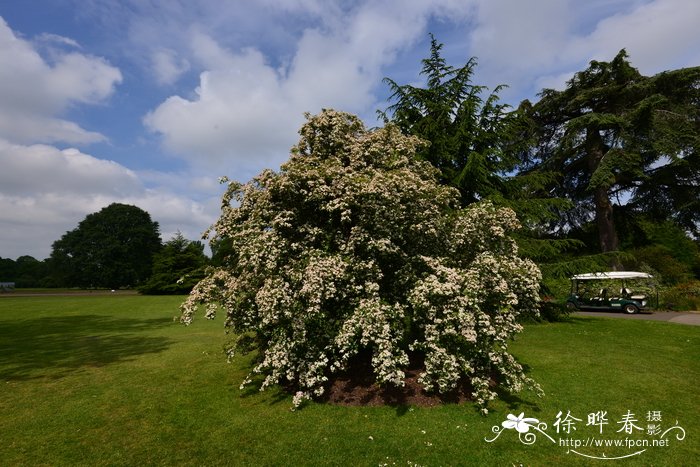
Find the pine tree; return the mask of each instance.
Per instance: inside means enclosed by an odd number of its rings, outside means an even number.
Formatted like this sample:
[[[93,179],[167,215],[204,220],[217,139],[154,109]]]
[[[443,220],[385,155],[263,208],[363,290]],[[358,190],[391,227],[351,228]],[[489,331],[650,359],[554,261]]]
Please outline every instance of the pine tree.
[[[537,129],[536,142],[529,155],[529,163],[536,171],[555,172],[561,174],[561,183],[552,186],[553,195],[571,199],[575,205],[559,222],[559,228],[576,228],[595,220],[600,252],[615,252],[621,247],[617,227],[624,221],[629,222],[642,212],[652,213],[659,219],[673,220],[697,236],[700,217],[700,98],[700,67],[665,72],[651,77],[642,76],[629,62],[627,54],[623,48],[611,62],[592,61],[586,70],[576,73],[563,91],[548,89],[542,90],[540,101],[528,109]]]
[[[514,210],[524,228],[516,235],[521,254],[538,262],[547,276],[549,270],[565,274],[569,272],[561,263],[562,255],[582,245],[579,241],[559,237],[553,225],[559,220],[559,213],[571,206],[567,199],[551,197],[550,191],[559,176],[555,172],[531,169],[530,158],[522,156],[531,149],[531,139],[536,127],[526,103],[516,110],[499,101],[499,93],[505,86],[499,86],[486,96],[487,88],[471,82],[477,63],[475,57],[459,68],[451,67],[441,55],[442,45],[431,35],[430,56],[423,60],[421,75],[426,77],[425,87],[398,84],[389,78],[384,78],[392,92],[389,99],[394,102],[382,115],[384,119],[398,125],[404,133],[417,136],[430,143],[418,152],[418,156],[439,169],[442,182],[460,190],[463,206],[485,198]]]
[[[431,35],[430,57],[422,60],[423,65],[421,75],[426,76],[426,88],[398,84],[389,78],[384,79],[392,91],[389,101],[396,101],[384,112],[380,113],[385,119],[397,125],[406,134],[417,136],[431,143],[417,153],[419,157],[427,161],[440,170],[442,181],[459,189],[464,205],[502,192],[508,172],[513,169],[516,161],[512,146],[516,116],[509,111],[509,106],[500,102],[498,94],[503,86],[498,87],[484,98],[485,87],[473,84],[472,79],[477,62],[475,58],[471,58],[464,66],[457,68],[451,67],[441,55],[442,45]]]

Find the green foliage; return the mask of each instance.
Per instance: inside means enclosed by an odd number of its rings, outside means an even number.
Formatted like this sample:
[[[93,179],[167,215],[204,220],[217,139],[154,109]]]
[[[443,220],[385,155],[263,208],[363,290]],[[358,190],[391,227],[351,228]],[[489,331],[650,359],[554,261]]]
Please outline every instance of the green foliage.
[[[426,88],[409,85],[400,85],[388,78],[384,79],[392,92],[390,99],[396,102],[380,115],[395,124],[406,134],[417,136],[431,144],[418,149],[417,154],[420,158],[429,162],[440,171],[441,181],[460,190],[462,201],[465,205],[502,192],[506,172],[513,169],[516,161],[511,146],[515,140],[517,115],[509,112],[509,106],[499,102],[498,93],[503,86],[498,87],[484,98],[485,87],[473,84],[472,77],[477,63],[474,57],[459,69],[448,65],[440,53],[443,46],[432,35],[430,56],[422,61],[423,67],[421,72],[426,78]]]
[[[657,97],[657,102],[649,103],[646,117],[651,121],[650,130],[652,145],[644,155],[648,157],[648,153],[661,154],[662,158],[645,172],[644,182],[635,191],[635,195],[631,203],[638,211],[643,212],[655,219],[668,219],[679,225],[685,230],[694,234],[697,239],[700,233],[700,67],[695,67],[664,72],[653,77],[651,85]]]
[[[522,159],[522,154],[527,152],[533,121],[523,117],[528,114],[523,106],[516,111],[499,102],[498,94],[502,86],[485,96],[486,88],[472,83],[477,60],[473,58],[460,68],[449,66],[441,55],[442,46],[431,36],[430,56],[423,60],[422,74],[426,79],[425,87],[398,84],[389,78],[384,78],[392,92],[390,99],[395,102],[382,115],[396,125],[406,134],[417,136],[430,143],[416,152],[419,157],[429,162],[439,170],[441,182],[460,190],[463,205],[486,199],[515,211],[523,228],[514,234],[522,255],[543,264],[559,265],[563,255],[583,246],[580,241],[552,235],[550,226],[560,220],[560,213],[570,208],[571,202],[564,198],[552,198],[549,193],[551,186],[558,178],[558,173],[540,170],[532,171]]]
[[[660,295],[659,304],[662,309],[667,309],[677,311],[687,310],[696,311],[700,311],[700,281],[693,280],[670,287],[662,288]]]
[[[646,212],[656,219],[668,219],[697,235],[700,218],[699,200],[700,190],[700,115],[698,95],[700,87],[700,67],[671,71],[650,77],[642,76],[629,62],[623,49],[611,62],[592,61],[588,69],[575,74],[564,91],[542,90],[540,101],[533,106],[526,102],[520,108],[532,118],[536,143],[526,155],[526,161],[531,170],[560,173],[561,183],[551,185],[553,195],[570,198],[575,207],[560,219],[560,228],[578,228],[595,218],[600,249],[604,252],[617,250],[620,246],[616,226],[621,222],[615,217],[628,216],[627,222],[634,220],[633,214]]]
[[[141,293],[154,295],[155,294],[167,295],[178,294],[186,294],[190,292],[197,282],[205,276],[204,270],[208,260],[203,251],[205,246],[200,242],[186,240],[178,230],[171,240],[165,243],[163,247],[154,257],[152,274],[146,283],[138,288]]]
[[[49,272],[49,263],[46,261],[40,261],[31,256],[24,255],[19,257],[14,261],[8,258],[0,258],[0,281],[7,282],[14,282],[17,288],[40,287],[50,285]]]
[[[660,284],[671,289],[676,285],[684,283],[700,277],[700,248],[697,242],[692,240],[684,230],[677,224],[671,221],[655,221],[646,216],[635,216],[633,221],[622,225],[621,231],[622,244],[627,254],[620,262],[626,269],[644,271],[653,274]],[[684,288],[673,293],[677,296],[683,293]],[[679,302],[679,298],[672,298],[671,302]],[[692,296],[687,298],[692,301]]]
[[[43,261],[40,261],[31,256],[25,255],[17,258],[15,272],[16,276],[14,280],[16,283],[16,287],[24,288],[27,287],[35,287],[43,285],[43,280],[47,274],[47,263]]]
[[[662,284],[670,285],[679,283],[690,280],[693,276],[689,267],[683,262],[678,260],[670,249],[662,245],[651,245],[636,249],[631,251],[634,260],[627,263],[630,269],[648,271],[654,275]]]
[[[551,322],[565,321],[570,316],[571,310],[569,310],[564,302],[549,300],[544,300],[540,306],[540,311],[539,320]]]
[[[54,243],[50,260],[60,286],[119,288],[137,286],[150,277],[153,255],[160,249],[161,244],[157,222],[152,221],[148,213],[135,206],[113,203],[96,213],[90,214],[73,230],[68,232]]]

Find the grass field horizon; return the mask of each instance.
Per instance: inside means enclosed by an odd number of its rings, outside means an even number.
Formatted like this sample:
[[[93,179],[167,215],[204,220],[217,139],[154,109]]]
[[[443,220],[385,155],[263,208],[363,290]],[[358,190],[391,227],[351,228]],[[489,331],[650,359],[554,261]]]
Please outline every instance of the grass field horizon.
[[[529,374],[543,386],[546,396],[540,399],[528,392],[493,402],[489,416],[481,416],[472,404],[451,404],[430,408],[406,406],[346,407],[312,403],[293,413],[290,396],[279,389],[264,391],[237,388],[249,370],[249,359],[236,359],[228,365],[223,354],[223,320],[207,321],[201,316],[188,328],[176,322],[181,296],[108,295],[5,297],[0,300],[0,382],[4,387],[0,405],[0,457],[3,465],[584,465],[603,462],[586,458],[540,434],[532,445],[521,443],[515,430],[503,430],[494,442],[487,442],[509,414],[535,418],[548,424],[545,433],[556,439],[598,439],[653,438],[644,434],[619,432],[621,417],[631,412],[646,429],[646,414],[659,413],[663,430],[676,424],[685,430],[685,438],[679,441],[672,430],[667,447],[649,447],[640,454],[611,462],[615,465],[691,465],[700,462],[697,380],[700,373],[700,342],[697,328],[670,323],[575,317],[564,323],[527,325],[511,350],[529,369]],[[581,419],[573,433],[555,433],[553,424],[559,411]],[[598,434],[598,427],[586,426],[587,413],[607,411],[609,422],[604,434]],[[576,449],[580,452],[611,457],[628,455],[642,448]]]

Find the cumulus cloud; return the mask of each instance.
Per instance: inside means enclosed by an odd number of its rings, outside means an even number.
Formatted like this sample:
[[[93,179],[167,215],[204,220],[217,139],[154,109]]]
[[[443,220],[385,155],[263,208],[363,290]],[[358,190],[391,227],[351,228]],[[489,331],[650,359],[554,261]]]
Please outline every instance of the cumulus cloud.
[[[200,176],[189,182],[187,175],[138,173],[114,161],[101,159],[74,148],[61,149],[48,143],[84,144],[105,141],[106,137],[99,132],[85,129],[73,121],[61,118],[62,113],[75,106],[101,104],[113,94],[116,86],[122,79],[121,72],[102,58],[80,53],[81,46],[73,39],[51,34],[40,34],[33,43],[20,37],[0,17],[0,172],[0,223],[2,227],[0,246],[0,256],[14,258],[26,254],[41,259],[49,256],[52,243],[74,227],[87,215],[115,202],[136,205],[149,212],[154,220],[159,221],[164,239],[169,238],[178,230],[189,238],[197,239],[215,216],[218,206],[218,192],[213,185],[214,177]],[[161,59],[161,78],[166,80],[180,72],[175,56],[164,50]]]
[[[193,96],[172,95],[146,116],[143,123],[152,131],[160,135],[166,148],[193,164],[214,167],[235,178],[246,179],[265,167],[276,167],[287,158],[289,147],[296,142],[296,132],[303,121],[303,112],[315,113],[327,106],[361,114],[371,114],[376,100],[375,90],[381,81],[385,67],[393,61],[397,52],[425,36],[427,21],[434,14],[446,14],[453,10],[463,13],[465,7],[457,2],[366,2],[343,9],[337,6],[329,7],[319,2],[282,2],[282,7],[314,18],[299,34],[289,59],[282,63],[272,63],[262,49],[252,47],[232,48],[222,44],[214,37],[195,27],[189,29],[189,42],[193,59],[202,70]]]
[[[568,37],[573,20],[567,1],[555,0],[542,0],[535,2],[516,2],[501,0],[492,0],[479,2],[475,27],[471,33],[472,48],[477,52],[481,66],[489,68],[489,72],[501,74],[510,78],[515,77],[519,73],[549,66],[556,58],[558,49]]]
[[[42,193],[53,193],[70,191],[78,195],[81,191],[88,195],[96,193],[124,196],[140,188],[140,184],[134,172],[112,161],[101,160],[74,149],[60,150],[52,146],[44,145],[23,146],[0,140],[0,158],[3,170],[0,174],[0,184],[4,191],[20,195],[28,195]]]
[[[165,145],[173,152],[182,155],[194,165],[201,164],[210,168],[219,167],[231,158],[238,156],[243,164],[237,169],[248,170],[251,166],[245,161],[270,161],[281,144],[288,143],[288,133],[294,134],[294,128],[302,114],[290,119],[287,106],[288,102],[280,85],[280,78],[276,71],[268,66],[259,52],[251,49],[236,55],[224,52],[209,38],[200,36],[195,42],[205,60],[214,60],[211,56],[215,54],[224,65],[202,73],[195,99],[190,100],[177,96],[170,97],[145,118],[146,126],[163,135]]]
[[[153,69],[156,79],[159,84],[170,85],[176,82],[179,77],[189,69],[189,64],[187,60],[183,58],[178,58],[177,53],[171,49],[159,49],[152,52],[151,58],[153,65]]]
[[[5,21],[0,17],[0,105],[0,137],[16,142],[52,142],[89,143],[105,139],[99,133],[83,129],[76,124],[59,118],[61,113],[73,104],[95,104],[103,101],[111,95],[115,87],[122,79],[121,72],[103,59],[75,52],[52,52],[51,63],[40,55],[33,44],[15,35]],[[61,43],[71,43],[70,39],[62,38]],[[56,42],[60,36],[52,36],[52,41]]]
[[[654,74],[670,69],[698,65],[700,61],[700,2],[689,2],[685,0],[655,0],[640,5],[628,12],[617,13],[601,20],[590,34],[577,38],[566,48],[567,52],[579,56],[585,56],[598,60],[610,60],[620,49],[626,48],[632,62],[644,74]]]
[[[60,150],[50,145],[20,145],[0,139],[0,199],[0,222],[3,226],[0,256],[14,258],[26,254],[42,259],[49,255],[52,243],[74,227],[87,215],[115,202],[136,205],[150,213],[152,218],[160,223],[163,238],[167,240],[179,229],[187,238],[197,239],[215,216],[218,207],[217,198],[211,195],[213,180],[206,184],[198,178],[190,189],[196,191],[198,186],[208,193],[202,200],[196,201],[181,193],[182,186],[187,186],[187,176],[161,178],[155,188],[146,188],[144,181],[154,178],[133,171],[115,162],[102,160],[75,149]]]
[[[64,119],[47,117],[41,115],[6,112],[0,111],[0,136],[6,137],[16,142],[28,144],[35,142],[62,142],[72,144],[85,144],[105,141],[106,137],[100,133],[86,130],[75,123]]]
[[[653,0],[649,1],[623,0],[614,1],[598,0],[586,2],[551,0],[539,0],[535,2],[511,2],[507,0],[479,0],[477,11],[476,29],[468,33],[473,55],[479,56],[479,73],[491,86],[502,82],[511,86],[504,96],[532,96],[544,87],[562,88],[575,72],[586,68],[591,60],[609,61],[623,48],[627,49],[632,64],[644,74],[654,74],[665,70],[697,65],[700,61],[700,29],[696,26],[700,15],[700,3],[681,0]]]

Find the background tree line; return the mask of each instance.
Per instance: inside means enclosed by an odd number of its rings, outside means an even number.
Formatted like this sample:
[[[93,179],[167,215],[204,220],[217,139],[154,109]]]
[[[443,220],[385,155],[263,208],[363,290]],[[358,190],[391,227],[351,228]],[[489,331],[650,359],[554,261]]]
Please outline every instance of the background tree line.
[[[135,288],[144,293],[155,294],[187,294],[202,275],[209,260],[204,253],[204,246],[201,242],[186,240],[179,231],[167,242],[161,243],[158,223],[153,221],[147,212],[135,206],[114,203],[97,212],[90,214],[75,228],[53,243],[51,256],[42,262],[30,256],[21,256],[15,261],[8,259],[0,259],[0,281],[15,282],[16,287],[67,287],[119,289],[124,288]]]
[[[517,235],[521,254],[536,261],[543,272],[543,293],[559,297],[564,294],[568,277],[574,273],[618,269],[635,269],[653,272],[667,288],[668,301],[683,307],[700,307],[700,151],[700,67],[668,71],[652,76],[643,76],[632,66],[624,49],[609,62],[592,61],[588,68],[575,74],[561,91],[544,89],[535,103],[524,101],[515,109],[499,101],[500,86],[490,91],[472,81],[477,62],[474,57],[458,68],[449,65],[441,54],[442,45],[432,36],[429,56],[422,61],[425,86],[402,85],[386,77],[391,94],[389,107],[381,113],[386,123],[396,124],[405,134],[417,136],[429,142],[417,155],[438,168],[442,183],[458,188],[463,206],[485,199],[514,209],[524,227]],[[86,217],[78,226],[53,244],[51,257],[41,262],[27,255],[16,260],[0,259],[0,281],[15,281],[18,287],[138,287],[146,293],[185,293],[192,287],[208,262],[201,243],[184,239],[179,233],[163,245],[156,224],[147,213],[133,206],[114,204]],[[226,243],[212,247],[224,251]]]

